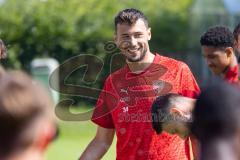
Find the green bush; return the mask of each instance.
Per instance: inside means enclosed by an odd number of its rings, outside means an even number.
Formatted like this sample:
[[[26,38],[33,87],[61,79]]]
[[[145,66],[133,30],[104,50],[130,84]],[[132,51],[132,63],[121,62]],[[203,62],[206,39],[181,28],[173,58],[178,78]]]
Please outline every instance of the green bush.
[[[131,0],[44,0],[4,0],[0,6],[0,37],[6,42],[8,50],[8,58],[3,63],[4,66],[14,68],[21,68],[30,71],[30,61],[37,57],[52,57],[56,59],[61,63],[74,56],[82,54],[91,54],[97,56],[105,61],[105,65],[99,77],[98,81],[94,84],[89,85],[101,88],[102,82],[109,73],[111,55],[104,50],[104,44],[109,41],[113,41],[114,29],[113,19],[117,12],[125,8],[136,8],[142,10],[148,18],[152,29],[152,38],[150,45],[152,51],[161,51],[161,53],[180,52],[184,52],[187,47],[188,27],[188,13],[192,0],[147,0],[139,0],[137,1]],[[81,69],[74,72],[68,79],[69,83],[76,84],[85,84],[81,80],[84,72]],[[90,77],[95,78],[97,73],[91,72]]]

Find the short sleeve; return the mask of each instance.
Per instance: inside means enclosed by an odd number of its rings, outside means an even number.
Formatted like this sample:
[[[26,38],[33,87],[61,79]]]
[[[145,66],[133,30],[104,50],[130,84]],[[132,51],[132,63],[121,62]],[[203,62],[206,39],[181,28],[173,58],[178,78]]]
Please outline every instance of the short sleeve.
[[[181,86],[180,90],[180,94],[186,97],[193,98],[197,98],[200,93],[200,89],[191,71],[188,66],[184,63],[183,62],[181,73],[180,88]]]
[[[112,115],[111,113],[116,105],[115,103],[117,102],[116,99],[116,95],[115,97],[113,91],[111,88],[111,83],[108,78],[105,82],[104,86],[99,96],[92,115],[91,121],[100,126],[104,128],[115,128],[114,125]]]

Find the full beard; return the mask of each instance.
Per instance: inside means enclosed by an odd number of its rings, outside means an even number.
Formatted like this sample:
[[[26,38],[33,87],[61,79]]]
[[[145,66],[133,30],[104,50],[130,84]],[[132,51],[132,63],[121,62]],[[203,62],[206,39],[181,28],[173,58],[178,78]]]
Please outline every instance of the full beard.
[[[126,59],[130,62],[138,62],[143,60],[146,55],[147,50],[148,49],[144,48],[140,51],[140,54],[141,52],[140,57],[136,58],[137,59],[129,57],[126,55],[125,54]]]

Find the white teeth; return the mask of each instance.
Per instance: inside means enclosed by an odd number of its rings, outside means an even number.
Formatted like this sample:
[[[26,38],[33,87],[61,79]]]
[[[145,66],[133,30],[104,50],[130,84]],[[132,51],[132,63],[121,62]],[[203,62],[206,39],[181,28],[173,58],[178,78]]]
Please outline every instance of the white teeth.
[[[135,50],[129,49],[128,50],[128,51],[133,52],[140,50],[138,49],[133,49]]]

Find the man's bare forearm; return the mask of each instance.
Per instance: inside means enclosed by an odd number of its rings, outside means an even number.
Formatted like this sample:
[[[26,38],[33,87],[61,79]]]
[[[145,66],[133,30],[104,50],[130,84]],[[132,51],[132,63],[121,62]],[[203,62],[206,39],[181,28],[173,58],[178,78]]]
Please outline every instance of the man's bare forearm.
[[[103,156],[108,150],[111,145],[112,144],[108,144],[102,141],[95,139],[93,139],[89,145],[87,147],[79,159],[80,160],[100,160]]]
[[[96,135],[93,139],[89,144],[79,159],[80,160],[100,160],[103,156],[108,150],[112,143],[115,132],[115,130],[113,129],[109,129],[98,126],[97,129]]]

